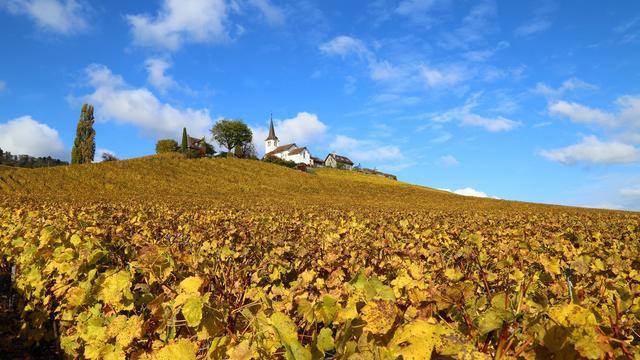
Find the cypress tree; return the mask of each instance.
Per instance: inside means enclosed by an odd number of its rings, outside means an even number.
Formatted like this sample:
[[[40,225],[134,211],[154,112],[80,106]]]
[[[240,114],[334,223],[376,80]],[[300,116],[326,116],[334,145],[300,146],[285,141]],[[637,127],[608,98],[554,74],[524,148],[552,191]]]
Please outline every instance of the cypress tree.
[[[181,145],[181,152],[184,154],[188,153],[187,152],[187,133],[186,128],[183,128],[182,140]]]
[[[91,163],[95,155],[95,137],[96,133],[93,127],[94,121],[93,106],[85,103],[82,108],[80,118],[77,125],[76,136],[72,150],[72,156],[71,163],[76,164]]]

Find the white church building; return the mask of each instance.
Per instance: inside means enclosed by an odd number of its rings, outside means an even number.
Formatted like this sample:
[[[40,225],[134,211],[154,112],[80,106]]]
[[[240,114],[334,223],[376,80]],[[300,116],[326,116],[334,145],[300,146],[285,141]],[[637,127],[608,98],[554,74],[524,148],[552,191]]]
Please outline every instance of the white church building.
[[[314,165],[312,157],[309,151],[306,147],[298,147],[295,143],[283,145],[279,145],[279,140],[275,134],[273,121],[271,118],[268,137],[265,140],[265,157],[277,157],[286,161],[292,161],[298,164],[303,163],[310,166]]]

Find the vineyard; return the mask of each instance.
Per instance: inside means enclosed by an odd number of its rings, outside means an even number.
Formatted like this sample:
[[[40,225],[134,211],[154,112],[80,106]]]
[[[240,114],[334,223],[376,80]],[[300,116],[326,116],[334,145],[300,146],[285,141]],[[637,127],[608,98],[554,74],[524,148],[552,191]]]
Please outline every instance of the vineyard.
[[[638,213],[583,209],[464,197],[370,175],[327,169],[305,173],[258,161],[227,159],[183,159],[172,154],[108,163],[37,169],[0,169],[0,266],[7,272],[15,265],[14,289],[18,295],[22,337],[31,343],[54,342],[65,358],[110,359],[413,359],[640,359],[640,217]]]

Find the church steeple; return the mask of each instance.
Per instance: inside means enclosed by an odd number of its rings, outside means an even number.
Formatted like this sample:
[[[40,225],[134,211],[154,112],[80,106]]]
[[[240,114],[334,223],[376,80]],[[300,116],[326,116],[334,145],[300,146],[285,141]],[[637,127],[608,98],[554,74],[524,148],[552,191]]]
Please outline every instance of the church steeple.
[[[268,153],[274,150],[278,147],[278,144],[279,140],[275,134],[275,131],[273,123],[272,115],[271,113],[269,132],[268,136],[265,140],[265,153]]]
[[[265,139],[266,141],[271,140],[275,140],[277,141],[278,139],[275,134],[275,133],[273,122],[272,115],[271,113],[269,132],[268,137]]]

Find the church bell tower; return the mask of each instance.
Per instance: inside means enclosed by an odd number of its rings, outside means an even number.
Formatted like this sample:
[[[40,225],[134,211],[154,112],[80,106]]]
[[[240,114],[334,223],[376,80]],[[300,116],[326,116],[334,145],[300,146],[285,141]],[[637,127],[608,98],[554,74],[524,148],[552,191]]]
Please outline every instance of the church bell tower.
[[[268,136],[265,140],[265,153],[268,153],[272,151],[278,147],[279,140],[275,134],[275,133],[272,116],[271,114],[269,132]]]

